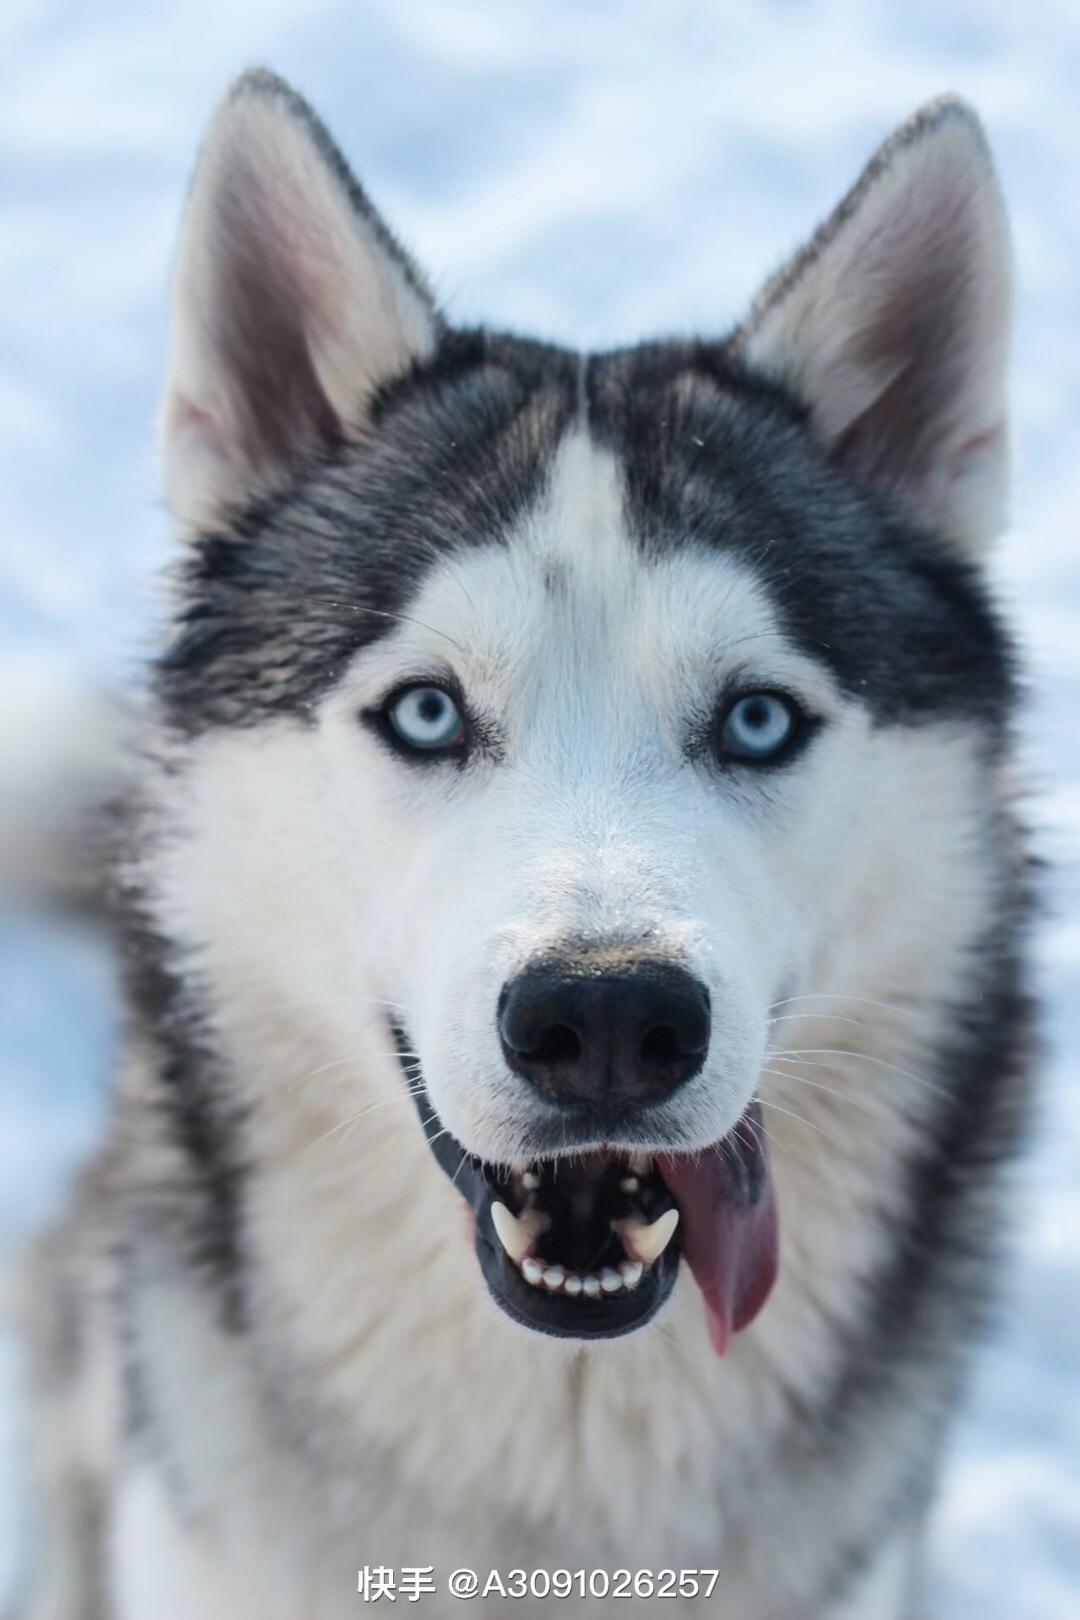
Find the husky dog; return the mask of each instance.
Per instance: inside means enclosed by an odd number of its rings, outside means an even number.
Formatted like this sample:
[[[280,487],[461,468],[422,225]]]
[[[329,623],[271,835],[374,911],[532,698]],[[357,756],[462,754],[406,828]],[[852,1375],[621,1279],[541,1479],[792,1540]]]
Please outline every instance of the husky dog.
[[[1011,259],[1000,191],[976,115],[952,98],[928,105],[887,142],[836,211],[728,335],[585,355],[508,335],[450,327],[310,109],[278,79],[257,71],[236,83],[214,118],[195,174],[176,271],[174,335],[162,423],[165,489],[183,541],[167,638],[151,674],[144,756],[115,889],[131,1029],[110,1138],[62,1226],[41,1240],[30,1307],[30,1431],[37,1509],[18,1620],[345,1620],[364,1602],[362,1570],[433,1570],[427,1613],[453,1615],[452,1569],[609,1571],[612,1597],[477,1599],[478,1613],[620,1614],[615,1570],[718,1570],[708,1600],[674,1588],[718,1620],[906,1620],[917,1612],[919,1555],[948,1418],[995,1278],[1006,1170],[1029,1112],[1030,1020],[1025,979],[1026,859],[1011,805],[1012,651],[981,572],[1004,506]]]

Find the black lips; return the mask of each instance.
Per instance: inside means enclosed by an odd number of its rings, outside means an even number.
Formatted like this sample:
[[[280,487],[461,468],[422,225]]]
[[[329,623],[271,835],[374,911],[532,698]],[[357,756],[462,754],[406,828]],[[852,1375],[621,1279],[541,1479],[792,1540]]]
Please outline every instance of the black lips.
[[[680,1251],[678,1231],[667,1249],[645,1272],[634,1288],[595,1298],[570,1298],[530,1284],[507,1254],[495,1233],[491,1203],[506,1198],[506,1184],[497,1172],[468,1153],[445,1128],[422,1086],[417,1085],[416,1061],[403,1055],[414,1049],[401,1028],[394,1031],[404,1071],[410,1082],[421,1125],[433,1156],[472,1209],[475,1219],[475,1249],[482,1274],[494,1300],[512,1319],[529,1328],[553,1336],[588,1340],[619,1337],[642,1327],[655,1316],[670,1294],[678,1274]],[[558,1174],[564,1194],[575,1174],[572,1160],[561,1161]]]

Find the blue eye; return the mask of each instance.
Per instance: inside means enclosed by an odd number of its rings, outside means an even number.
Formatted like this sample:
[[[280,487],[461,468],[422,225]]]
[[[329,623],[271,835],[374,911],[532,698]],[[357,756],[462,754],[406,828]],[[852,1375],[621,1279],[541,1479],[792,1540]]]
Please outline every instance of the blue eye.
[[[445,752],[459,749],[465,740],[465,722],[460,708],[452,696],[442,688],[434,685],[416,685],[399,690],[388,702],[383,712],[395,736],[409,749],[426,753]]]
[[[736,699],[723,715],[719,729],[719,753],[726,758],[755,763],[768,763],[784,755],[801,728],[802,714],[792,700],[781,694],[769,692],[753,692]]]

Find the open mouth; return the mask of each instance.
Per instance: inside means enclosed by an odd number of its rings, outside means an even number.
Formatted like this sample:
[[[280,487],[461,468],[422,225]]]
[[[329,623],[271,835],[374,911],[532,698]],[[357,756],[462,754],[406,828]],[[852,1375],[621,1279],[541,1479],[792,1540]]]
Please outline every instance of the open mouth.
[[[614,1145],[509,1165],[487,1165],[465,1151],[443,1126],[422,1087],[414,1087],[415,1099],[431,1152],[473,1211],[476,1253],[488,1288],[502,1309],[521,1324],[547,1334],[584,1340],[623,1336],[653,1319],[672,1291],[683,1258],[702,1292],[712,1344],[723,1355],[732,1336],[755,1317],[770,1293],[778,1267],[777,1211],[758,1103],[753,1103],[725,1139],[696,1153],[647,1153]]]

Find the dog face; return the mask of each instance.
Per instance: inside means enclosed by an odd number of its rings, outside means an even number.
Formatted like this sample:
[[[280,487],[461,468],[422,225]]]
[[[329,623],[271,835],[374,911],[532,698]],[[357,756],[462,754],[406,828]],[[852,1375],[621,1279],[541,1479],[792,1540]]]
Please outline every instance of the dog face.
[[[433,1152],[472,1207],[480,1266],[498,1303],[525,1325],[576,1339],[629,1332],[656,1314],[685,1256],[702,1290],[718,1348],[764,1304],[776,1269],[777,1223],[759,1100],[778,1008],[816,986],[829,959],[875,955],[879,977],[909,983],[916,966],[896,963],[889,908],[912,905],[939,930],[966,904],[967,870],[945,801],[969,799],[1009,707],[1008,660],[970,559],[996,520],[1001,491],[1007,267],[999,198],[976,123],[954,103],[927,110],[893,140],[801,259],[767,288],[746,325],[724,344],[665,344],[589,359],[514,339],[450,332],[310,113],[275,80],[245,79],[219,112],[198,169],[178,268],[175,348],[164,418],[167,486],[188,546],[174,636],[157,672],[166,721],[185,763],[168,908],[174,929],[210,957],[222,996],[265,993],[340,1032],[343,1050],[395,1042]]]
[[[387,851],[384,881],[373,875],[386,946],[382,992],[397,1003],[438,1115],[456,1139],[485,1161],[526,1160],[568,1148],[708,1146],[726,1136],[750,1103],[762,1061],[768,1007],[797,976],[816,885],[832,878],[818,866],[820,838],[794,839],[794,829],[848,821],[824,724],[864,731],[863,713],[845,704],[826,670],[787,639],[747,569],[694,547],[647,559],[625,531],[620,475],[613,455],[573,430],[556,449],[545,489],[517,535],[434,568],[399,624],[359,656],[326,708],[340,793],[354,793],[359,842],[378,841]]]

